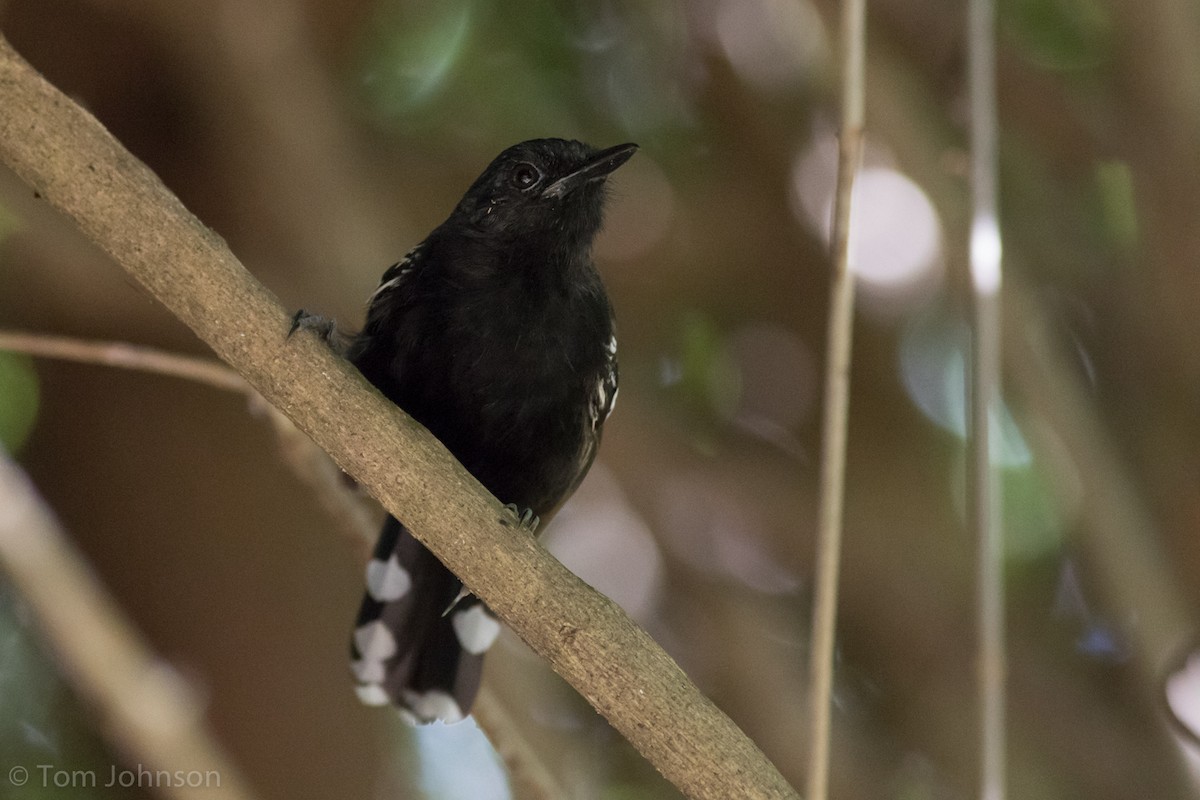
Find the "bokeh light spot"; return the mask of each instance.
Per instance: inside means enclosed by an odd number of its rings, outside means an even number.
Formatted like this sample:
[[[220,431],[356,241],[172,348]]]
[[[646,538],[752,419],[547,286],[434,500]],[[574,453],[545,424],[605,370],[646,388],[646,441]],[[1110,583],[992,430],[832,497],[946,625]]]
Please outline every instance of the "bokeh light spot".
[[[967,431],[966,395],[968,335],[966,324],[938,310],[928,310],[909,319],[902,334],[899,353],[901,377],[909,397],[925,416],[940,427],[965,440]],[[1032,456],[1025,440],[1006,406],[997,420],[993,420],[992,436],[1000,443],[996,450],[996,462],[1002,466],[1024,466],[1031,462]]]
[[[826,33],[821,17],[812,4],[803,0],[725,0],[717,7],[714,19],[714,31],[717,41],[729,62],[739,76],[758,89],[768,91],[788,88],[801,82],[828,60],[829,50]]]
[[[985,296],[993,296],[998,292],[1001,284],[1002,242],[998,222],[993,214],[979,215],[973,222],[970,237],[970,261],[972,281],[976,292]]]
[[[941,284],[944,269],[942,228],[939,215],[922,188],[890,165],[885,151],[869,146],[855,185],[850,247],[850,267],[856,275],[862,310],[879,317],[892,317],[931,298]],[[838,156],[836,139],[829,133],[819,132],[797,159],[792,173],[795,210],[807,226],[830,244]]]
[[[723,486],[718,476],[700,473],[666,475],[659,482],[659,493],[656,505],[656,527],[664,544],[674,557],[703,574],[732,580],[764,594],[792,593],[800,588],[800,579],[781,565],[770,553],[760,534],[765,524],[757,510],[740,502],[736,496]]]
[[[586,480],[558,514],[554,525],[548,528],[543,541],[548,550],[573,572],[616,602],[637,621],[644,622],[649,619],[654,609],[662,576],[662,561],[658,546],[648,526],[629,503],[612,473],[598,462],[591,469]]]
[[[917,184],[899,172],[886,168],[868,168],[861,172],[856,183],[851,233],[851,267],[858,278],[858,288],[871,297],[894,297],[908,293],[915,288],[924,288],[922,298],[941,280],[942,233],[939,218],[931,202]]]
[[[1200,648],[1188,654],[1177,669],[1168,676],[1165,687],[1165,694],[1168,706],[1176,721],[1188,731],[1194,739],[1200,740]]]

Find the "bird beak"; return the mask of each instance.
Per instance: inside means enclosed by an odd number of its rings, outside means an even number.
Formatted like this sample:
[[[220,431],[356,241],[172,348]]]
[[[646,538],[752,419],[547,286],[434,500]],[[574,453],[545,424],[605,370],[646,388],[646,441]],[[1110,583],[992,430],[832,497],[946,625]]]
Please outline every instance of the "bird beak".
[[[553,182],[542,191],[542,198],[561,198],[575,189],[585,184],[606,179],[614,171],[631,158],[638,148],[636,144],[628,143],[602,150],[577,170]]]

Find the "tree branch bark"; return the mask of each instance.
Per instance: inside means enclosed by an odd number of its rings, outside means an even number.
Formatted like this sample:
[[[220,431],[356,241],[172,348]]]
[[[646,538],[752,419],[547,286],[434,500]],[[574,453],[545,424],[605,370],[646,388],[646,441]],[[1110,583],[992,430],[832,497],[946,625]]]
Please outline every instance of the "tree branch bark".
[[[220,238],[196,219],[147,167],[126,151],[94,118],[44,80],[0,37],[0,158],[40,196],[74,220],[80,229],[369,490],[537,652],[623,734],[668,779],[692,798],[793,798],[797,796],[758,748],[688,680],[666,653],[617,606],[584,584],[527,535],[508,523],[501,505],[424,429],[371,388],[353,368],[309,334],[287,340],[288,316],[273,296],[247,273]]]
[[[216,389],[232,391],[246,396],[252,405],[262,409],[275,432],[281,457],[296,479],[306,485],[330,519],[331,529],[353,546],[365,566],[381,524],[376,515],[369,513],[364,498],[345,484],[342,474],[319,448],[288,419],[268,405],[235,371],[212,359],[177,354],[122,342],[104,342],[0,329],[0,350],[76,362],[109,366],[190,380]],[[512,790],[524,800],[549,800],[564,796],[550,771],[545,767],[503,707],[501,702],[484,684],[471,713],[505,764]],[[48,576],[29,569],[19,575],[25,586],[56,587],[64,580],[52,571]],[[59,641],[60,628],[42,627],[65,658],[75,658],[77,653],[63,653],[74,641]],[[31,603],[64,590],[55,588],[35,597],[24,591],[22,596]],[[6,561],[2,523],[0,519],[0,562]],[[103,706],[119,705],[119,698],[105,696]],[[81,606],[59,611],[69,616],[89,607]],[[47,559],[42,564],[54,564],[53,559]]]

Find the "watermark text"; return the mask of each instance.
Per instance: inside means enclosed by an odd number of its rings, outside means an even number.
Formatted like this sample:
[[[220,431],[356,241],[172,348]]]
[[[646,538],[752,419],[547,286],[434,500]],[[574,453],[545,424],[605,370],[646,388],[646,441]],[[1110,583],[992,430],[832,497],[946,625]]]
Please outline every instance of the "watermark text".
[[[30,766],[17,765],[10,768],[7,773],[8,784],[19,787],[28,785],[43,788],[134,788],[165,789],[182,788],[220,788],[221,776],[218,770],[172,770],[152,769],[140,764],[131,766],[111,765],[106,769],[66,769],[53,764],[38,764]]]

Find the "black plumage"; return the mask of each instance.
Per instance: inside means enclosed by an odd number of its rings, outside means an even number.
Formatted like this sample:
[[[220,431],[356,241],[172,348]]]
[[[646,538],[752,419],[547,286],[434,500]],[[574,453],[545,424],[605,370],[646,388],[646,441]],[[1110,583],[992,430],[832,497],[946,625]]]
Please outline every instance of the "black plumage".
[[[552,515],[580,483],[592,462],[617,392],[616,344],[611,306],[590,254],[592,242],[601,225],[607,176],[635,152],[632,143],[600,151],[575,140],[545,139],[519,143],[500,154],[468,190],[451,215],[401,261],[387,269],[369,302],[365,327],[349,341],[345,355],[382,393],[429,429],[481,483],[504,502],[531,513],[529,527]],[[479,686],[482,656],[500,628],[485,607],[471,596],[460,597],[462,584],[394,519],[388,519],[368,571],[368,591],[361,608],[352,646],[353,667],[364,703],[398,705],[417,721],[455,720],[467,712]],[[298,327],[329,327],[302,310],[295,321]]]

